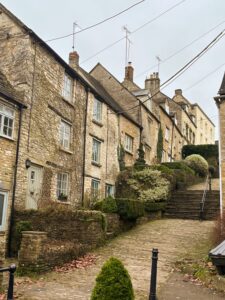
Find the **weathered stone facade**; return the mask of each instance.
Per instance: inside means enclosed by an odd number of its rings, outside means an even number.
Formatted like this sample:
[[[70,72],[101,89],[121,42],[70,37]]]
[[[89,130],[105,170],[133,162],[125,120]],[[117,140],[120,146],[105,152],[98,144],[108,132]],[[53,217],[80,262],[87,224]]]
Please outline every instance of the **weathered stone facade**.
[[[222,84],[218,93],[219,95],[214,98],[216,102],[218,108],[219,114],[219,148],[220,156],[219,154],[220,164],[220,191],[221,207],[223,210],[223,215],[224,217],[225,209],[225,73],[224,75],[222,83]]]

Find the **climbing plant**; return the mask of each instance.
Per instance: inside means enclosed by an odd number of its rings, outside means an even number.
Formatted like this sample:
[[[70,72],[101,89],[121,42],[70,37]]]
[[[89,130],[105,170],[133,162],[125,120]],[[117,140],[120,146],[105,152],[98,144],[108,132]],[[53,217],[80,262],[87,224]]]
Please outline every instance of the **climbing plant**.
[[[140,170],[144,169],[145,165],[146,167],[146,162],[144,158],[145,154],[144,150],[143,149],[143,144],[140,144],[138,151],[138,158],[136,160],[134,165],[135,169]]]
[[[158,135],[157,150],[157,159],[159,163],[160,163],[162,159],[163,147],[163,132],[161,126],[159,128]]]
[[[118,157],[119,166],[120,170],[121,171],[125,169],[125,150],[122,144],[121,143],[118,147],[117,151]]]

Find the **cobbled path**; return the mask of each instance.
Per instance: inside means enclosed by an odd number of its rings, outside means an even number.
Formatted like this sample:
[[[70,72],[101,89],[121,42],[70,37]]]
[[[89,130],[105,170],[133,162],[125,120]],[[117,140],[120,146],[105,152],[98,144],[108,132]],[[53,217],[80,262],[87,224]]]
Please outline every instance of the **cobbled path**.
[[[209,237],[215,224],[211,221],[202,222],[190,220],[164,219],[149,222],[125,233],[114,239],[102,247],[92,252],[98,257],[95,264],[84,269],[76,269],[68,273],[59,273],[51,272],[41,280],[33,283],[26,282],[20,284],[15,287],[15,291],[18,299],[29,300],[46,300],[65,299],[70,300],[74,299],[79,300],[86,300],[90,299],[91,292],[94,285],[96,276],[99,272],[105,260],[112,256],[121,259],[130,274],[135,292],[135,300],[147,300],[149,291],[151,252],[152,248],[159,248],[158,274],[157,278],[158,288],[164,284],[171,274],[173,263],[200,241],[205,242]]]

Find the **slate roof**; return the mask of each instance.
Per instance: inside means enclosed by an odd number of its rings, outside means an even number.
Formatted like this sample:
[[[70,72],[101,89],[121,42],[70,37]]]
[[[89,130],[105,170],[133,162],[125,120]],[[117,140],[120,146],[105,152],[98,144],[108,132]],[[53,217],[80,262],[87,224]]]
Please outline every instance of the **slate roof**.
[[[221,95],[225,95],[225,72],[224,74],[221,86],[218,93]]]
[[[115,112],[119,113],[124,116],[131,121],[141,128],[142,127],[131,115],[124,111],[124,110],[119,104],[119,103],[114,100],[100,83],[90,74],[80,67],[77,70],[78,74],[84,78],[96,93],[98,97],[99,96],[100,96],[104,102],[110,106]]]
[[[20,95],[15,90],[9,82],[4,74],[0,71],[0,96],[2,96],[2,97],[12,101],[18,105],[24,107],[26,107],[24,103],[20,100]]]

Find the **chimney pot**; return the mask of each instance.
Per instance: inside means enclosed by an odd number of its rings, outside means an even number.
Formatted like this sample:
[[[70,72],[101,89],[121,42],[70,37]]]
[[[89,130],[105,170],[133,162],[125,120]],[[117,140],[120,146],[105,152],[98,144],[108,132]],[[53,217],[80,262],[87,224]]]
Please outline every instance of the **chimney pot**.
[[[182,89],[176,89],[175,91],[175,95],[182,95]]]
[[[75,51],[71,52],[69,54],[69,63],[70,67],[72,67],[74,69],[78,68],[79,64],[79,54]]]
[[[125,80],[129,80],[129,81],[133,82],[133,78],[134,68],[132,67],[132,63],[130,62],[128,62],[128,64],[125,68]]]

